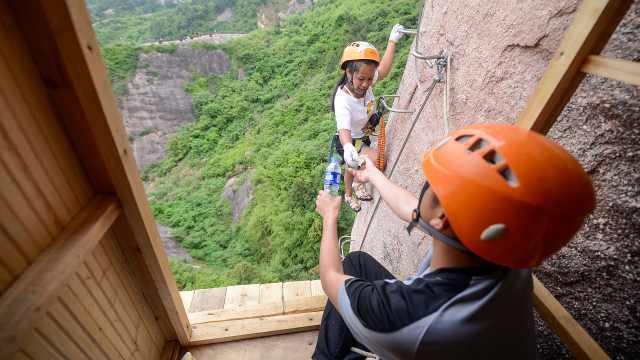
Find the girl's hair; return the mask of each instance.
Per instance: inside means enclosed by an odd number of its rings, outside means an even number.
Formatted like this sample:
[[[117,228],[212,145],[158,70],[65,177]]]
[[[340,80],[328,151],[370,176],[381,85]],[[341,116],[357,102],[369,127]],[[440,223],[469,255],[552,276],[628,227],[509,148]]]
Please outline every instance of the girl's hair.
[[[363,65],[373,65],[377,67],[379,65],[376,61],[365,59],[363,60],[354,60],[346,62],[346,68],[342,76],[335,87],[331,97],[331,109],[335,114],[335,105],[334,105],[336,94],[339,88],[344,85],[348,83],[347,70],[354,74],[359,71]]]

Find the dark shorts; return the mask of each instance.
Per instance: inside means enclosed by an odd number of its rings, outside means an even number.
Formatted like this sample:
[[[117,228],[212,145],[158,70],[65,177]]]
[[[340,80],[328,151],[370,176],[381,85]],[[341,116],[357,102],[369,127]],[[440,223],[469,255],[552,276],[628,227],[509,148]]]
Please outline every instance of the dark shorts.
[[[334,135],[334,143],[336,147],[336,150],[342,159],[341,163],[343,164],[344,162],[344,149],[342,144],[341,143],[338,135]],[[352,139],[352,144],[357,147],[356,148],[360,153],[361,148],[359,148],[356,145],[357,140],[361,140],[363,145],[369,146],[370,148],[371,142],[370,137],[366,136],[365,137],[358,139]]]

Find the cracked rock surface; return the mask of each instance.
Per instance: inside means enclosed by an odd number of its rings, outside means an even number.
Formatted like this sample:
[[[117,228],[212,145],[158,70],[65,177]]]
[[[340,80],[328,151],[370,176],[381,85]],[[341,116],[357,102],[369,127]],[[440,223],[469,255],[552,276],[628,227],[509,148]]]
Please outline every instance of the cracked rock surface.
[[[185,86],[196,72],[204,75],[213,74],[221,74],[227,71],[229,67],[229,60],[225,52],[199,49],[181,46],[173,53],[162,53],[154,52],[140,55],[138,66],[135,76],[128,86],[128,94],[120,100],[120,107],[138,167],[141,169],[164,158],[165,146],[169,136],[175,132],[180,125],[194,120],[192,109],[192,100],[190,95],[186,93]]]
[[[535,271],[536,276],[613,359],[640,359],[640,265],[637,259],[640,254],[640,98],[639,87],[588,75],[549,133],[550,137],[562,145],[576,157],[592,177],[598,200],[597,208],[571,243]],[[419,52],[431,55],[444,50],[453,56],[450,72],[449,118],[445,123],[443,102],[444,84],[438,84],[420,113],[392,115],[387,130],[387,177],[417,195],[424,181],[420,162],[421,155],[446,134],[446,125],[452,130],[476,123],[513,123],[522,110],[575,15],[578,4],[575,0],[524,2],[494,1],[451,2],[435,0],[426,3],[420,28]],[[363,250],[372,254],[399,277],[406,277],[415,271],[430,242],[429,238],[417,231],[410,236],[384,203],[379,204],[376,192],[374,201],[365,203],[354,224],[352,250]],[[640,61],[640,6],[636,0],[603,52],[605,56]],[[410,56],[399,91],[398,108],[420,109],[426,97],[426,91],[436,72]],[[570,353],[543,321],[537,318],[538,359],[572,358]],[[415,118],[418,122],[410,135],[409,130]]]

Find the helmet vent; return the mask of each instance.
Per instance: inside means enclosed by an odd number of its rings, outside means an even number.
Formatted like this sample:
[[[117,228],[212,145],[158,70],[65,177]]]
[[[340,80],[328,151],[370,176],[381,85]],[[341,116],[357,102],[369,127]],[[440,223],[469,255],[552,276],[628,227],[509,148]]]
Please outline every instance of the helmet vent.
[[[511,187],[516,187],[518,186],[518,182],[517,178],[510,168],[510,167],[506,166],[499,170],[499,174],[506,180]]]
[[[469,147],[469,151],[472,152],[474,152],[481,149],[490,143],[481,138],[479,138]]]
[[[486,161],[494,165],[499,163],[503,161],[503,157],[498,153],[494,150],[493,149],[489,151],[482,157],[486,160]]]
[[[468,141],[468,140],[472,138],[472,135],[460,135],[462,136],[458,136],[455,140],[456,141],[462,144],[463,144]]]

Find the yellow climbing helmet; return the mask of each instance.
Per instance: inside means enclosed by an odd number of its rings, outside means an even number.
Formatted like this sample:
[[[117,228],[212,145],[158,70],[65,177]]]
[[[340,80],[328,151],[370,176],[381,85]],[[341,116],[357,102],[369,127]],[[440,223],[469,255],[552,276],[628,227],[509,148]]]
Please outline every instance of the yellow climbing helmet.
[[[374,61],[379,64],[380,62],[380,55],[378,51],[374,46],[367,42],[360,41],[350,43],[344,50],[340,62],[340,66],[342,70],[346,70],[346,62],[354,60],[370,60]]]

